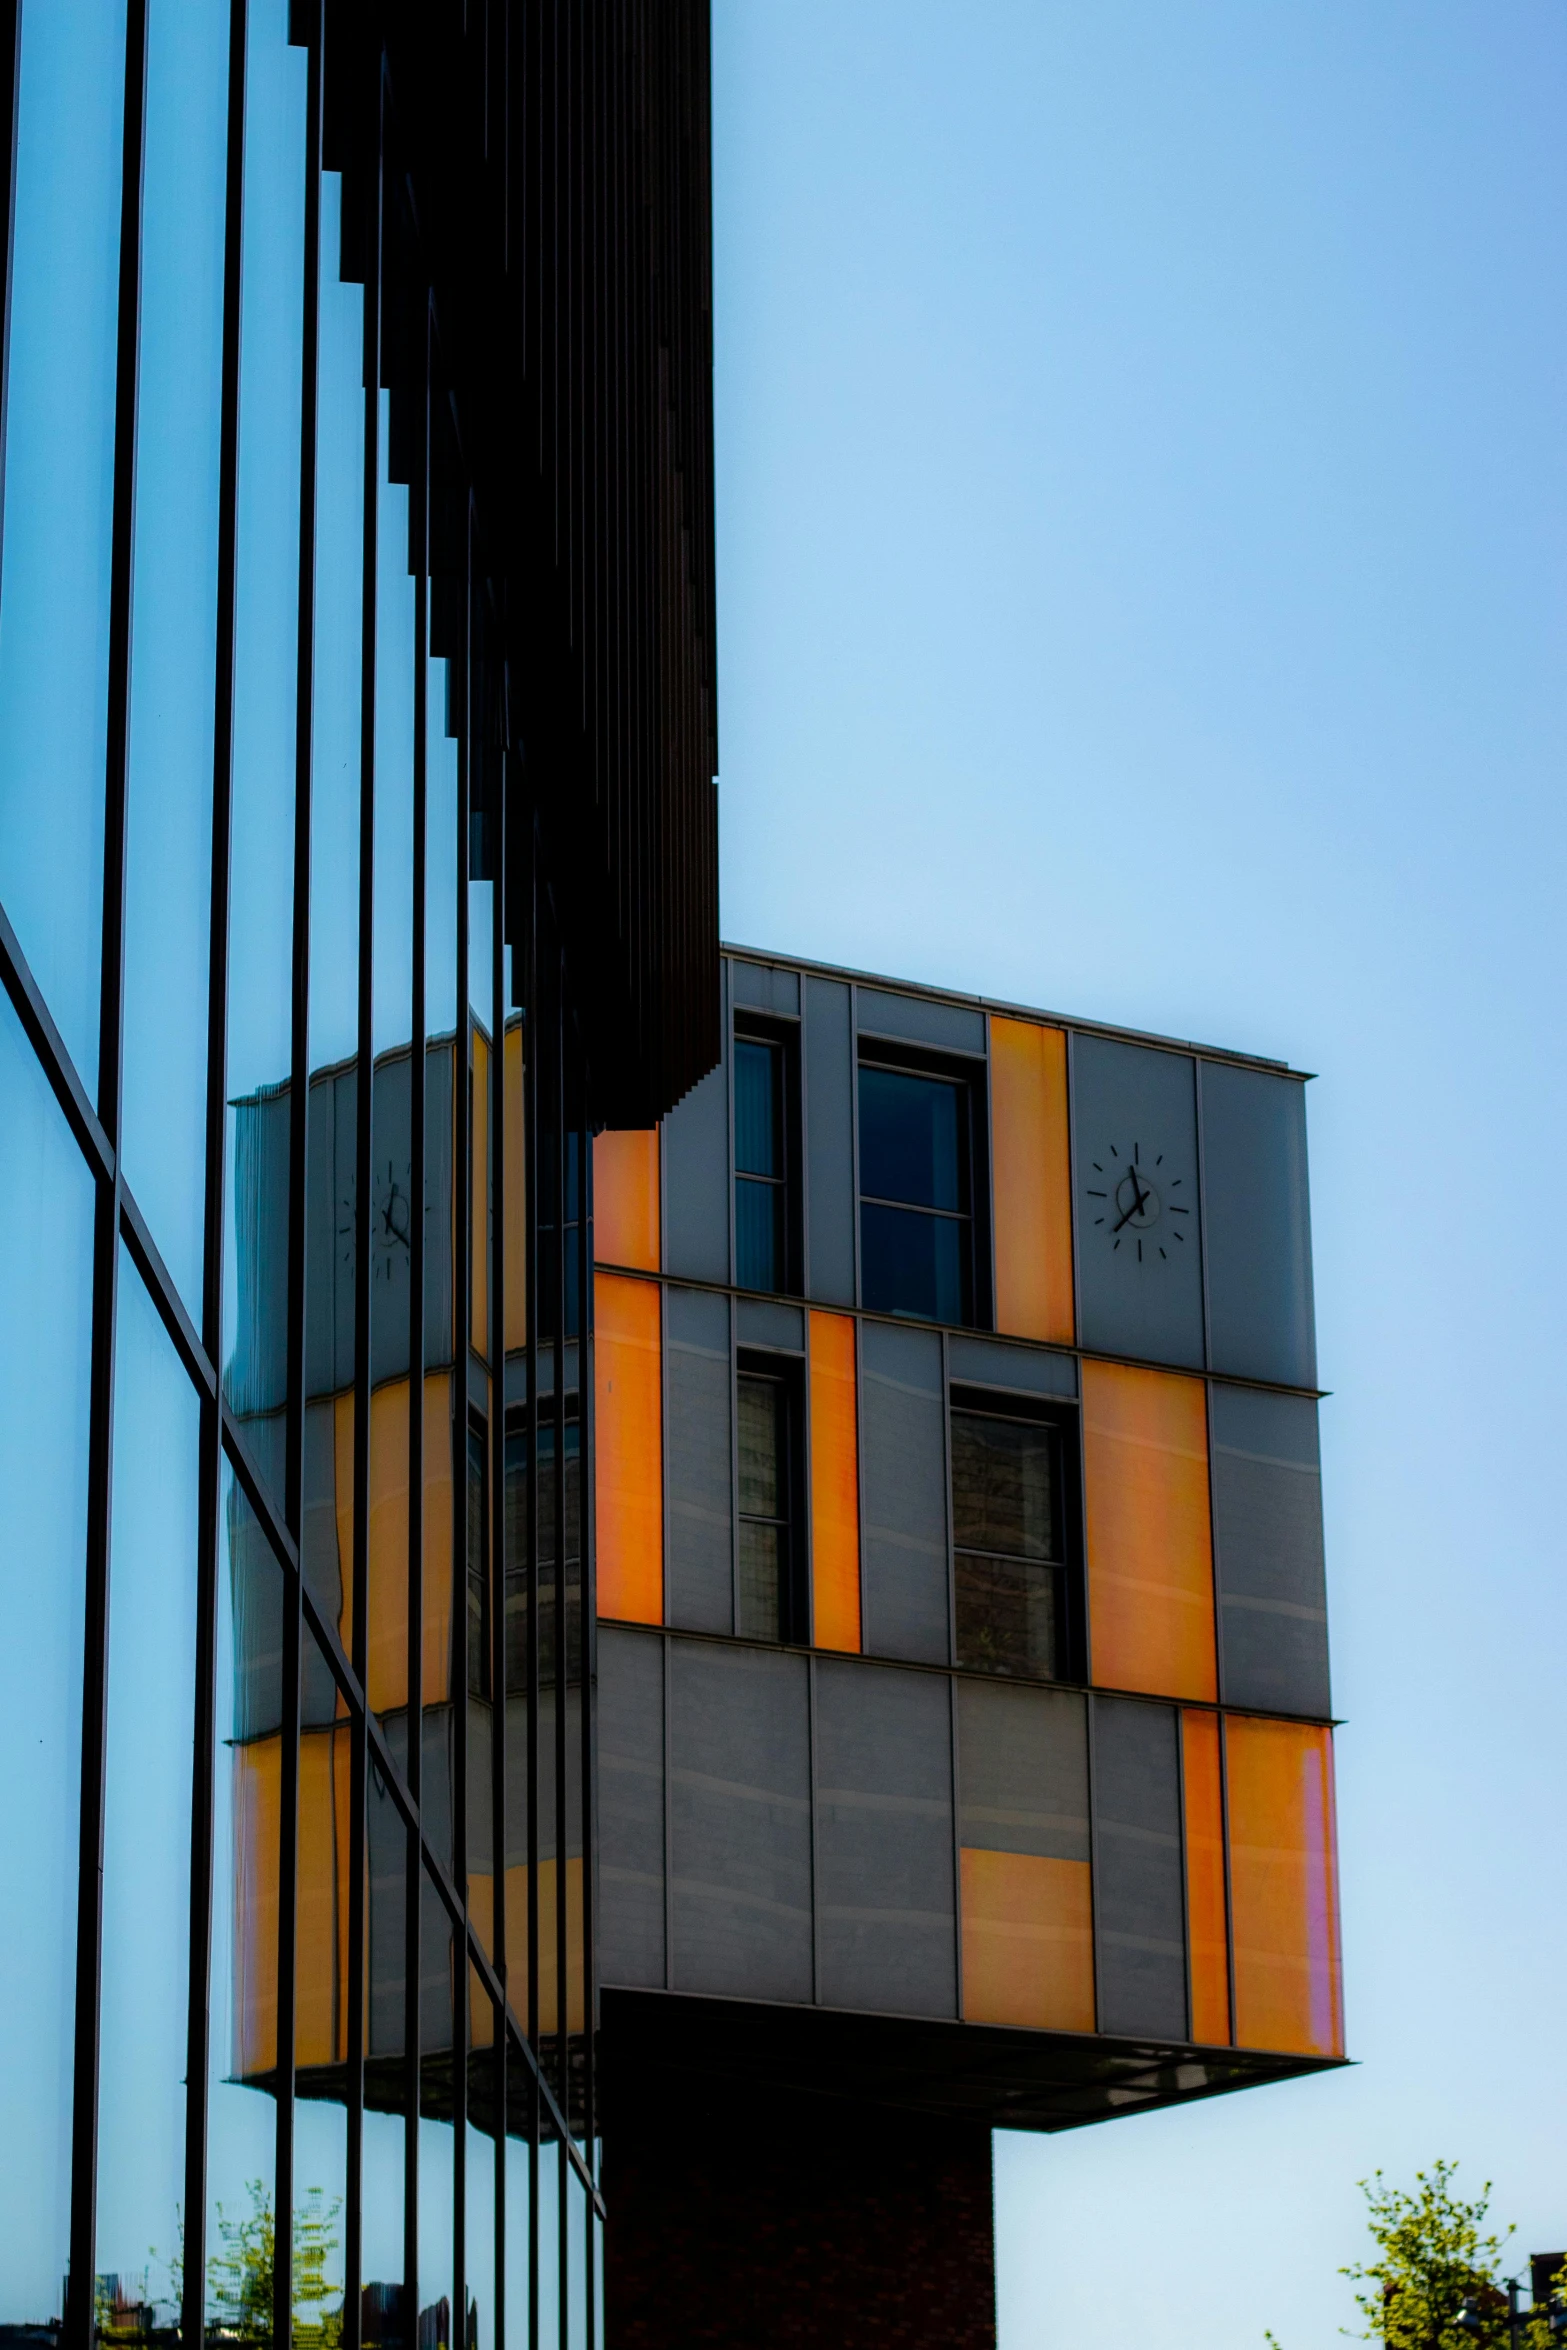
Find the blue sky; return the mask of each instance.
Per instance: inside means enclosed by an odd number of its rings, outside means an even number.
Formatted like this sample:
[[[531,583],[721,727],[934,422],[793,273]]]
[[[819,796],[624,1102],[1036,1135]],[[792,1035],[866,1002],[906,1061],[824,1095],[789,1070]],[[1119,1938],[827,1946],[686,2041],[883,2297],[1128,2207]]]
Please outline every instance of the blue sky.
[[[1281,1056],[1320,1073],[1309,1094],[1336,1689],[1351,2073],[1059,2137],[995,2142],[1002,2350],[1095,2344],[1314,2350],[1354,2316],[1338,2267],[1363,2249],[1356,2179],[1455,2156],[1532,2249],[1567,2245],[1567,1838],[1563,1809],[1566,1138],[1560,1053],[1567,702],[1567,21],[1558,0],[1094,0],[716,0],[714,77],[723,908],[727,936]]]

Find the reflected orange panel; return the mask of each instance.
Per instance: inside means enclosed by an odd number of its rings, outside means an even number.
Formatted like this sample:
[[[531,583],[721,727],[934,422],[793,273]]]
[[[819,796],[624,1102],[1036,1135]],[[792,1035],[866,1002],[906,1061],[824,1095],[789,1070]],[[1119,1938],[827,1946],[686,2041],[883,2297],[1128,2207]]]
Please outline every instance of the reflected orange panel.
[[[478,1355],[488,1360],[489,1292],[489,1044],[475,1029],[472,1039],[470,1170],[472,1233],[471,1266],[471,1342]]]
[[[507,1027],[504,1051],[504,1326],[505,1350],[510,1353],[522,1350],[526,1342],[526,1261],[523,1061],[521,1023]]]
[[[421,1671],[423,1704],[443,1703],[449,1694],[452,1636],[452,1553],[451,1378],[449,1373],[427,1374],[424,1384],[423,1474],[424,1498]]]
[[[1213,1702],[1217,1691],[1205,1389],[1202,1379],[1086,1361],[1083,1366],[1083,1412],[1092,1679],[1101,1687]]]
[[[605,1131],[595,1138],[593,1177],[594,1246],[596,1261],[655,1273],[660,1270],[660,1211],[659,1134],[654,1130]]]
[[[379,1714],[407,1703],[408,1629],[408,1535],[409,1381],[397,1380],[373,1392],[371,1399],[370,1462],[370,1521],[368,1561],[367,1694],[371,1709]]]
[[[235,2006],[232,2061],[235,2078],[244,2079],[272,2071],[276,2062],[278,1921],[281,1798],[280,1793],[281,1740],[275,1736],[233,1748],[234,1932],[233,1978]]]
[[[1235,1958],[1237,2040],[1244,2046],[1315,2055],[1342,2054],[1343,2030],[1331,1733],[1325,1727],[1228,1716],[1225,1735]]]
[[[1069,1345],[1074,1337],[1066,1055],[1065,1032],[1036,1023],[992,1017],[990,1024],[991,1133],[997,1330],[1014,1336]]]
[[[597,1605],[600,1616],[650,1624],[663,1622],[661,1297],[654,1282],[598,1273],[595,1282]]]
[[[1093,1948],[1089,1862],[964,1847],[961,1852],[963,2011],[966,2020],[1092,2033],[1094,2026]]]
[[[296,1978],[296,2061],[302,2066],[331,2064],[346,2057],[346,1978],[344,1972],[348,1935],[348,1888],[346,1862],[349,1835],[350,1743],[347,1728],[328,1727],[303,1730],[300,1742]]]
[[[810,1438],[813,1639],[818,1647],[852,1653],[861,1649],[861,1611],[855,1324],[850,1316],[812,1310],[809,1316]]]
[[[1193,2040],[1207,2046],[1227,2044],[1230,2039],[1229,1984],[1219,1726],[1215,1714],[1185,1711],[1182,1716],[1187,1902]]]
[[[553,1858],[539,1861],[538,1915],[539,1923],[539,2032],[544,2035],[559,2030],[557,2000],[557,1864]],[[565,1866],[567,1994],[566,2020],[569,2033],[582,2031],[586,2012],[583,1930],[583,1865],[580,1857],[568,1857]],[[511,1866],[506,1870],[506,1920],[510,2005],[526,2031],[528,2021],[527,1871],[524,1866]]]

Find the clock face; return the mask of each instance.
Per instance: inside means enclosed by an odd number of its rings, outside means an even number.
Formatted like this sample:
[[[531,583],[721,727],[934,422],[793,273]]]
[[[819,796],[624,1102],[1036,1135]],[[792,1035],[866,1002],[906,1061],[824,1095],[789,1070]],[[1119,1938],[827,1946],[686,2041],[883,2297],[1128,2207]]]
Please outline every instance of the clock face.
[[[375,1170],[372,1193],[371,1226],[372,1280],[392,1278],[395,1267],[408,1262],[411,1225],[411,1196],[406,1186],[407,1167],[399,1174],[390,1158]],[[354,1192],[350,1187],[340,1199],[337,1230],[344,1269],[353,1270],[355,1246]]]
[[[1084,1190],[1087,1229],[1114,1253],[1141,1264],[1168,1262],[1188,1248],[1193,1187],[1168,1153],[1147,1148],[1136,1137],[1123,1144],[1109,1143],[1104,1161],[1092,1161]]]

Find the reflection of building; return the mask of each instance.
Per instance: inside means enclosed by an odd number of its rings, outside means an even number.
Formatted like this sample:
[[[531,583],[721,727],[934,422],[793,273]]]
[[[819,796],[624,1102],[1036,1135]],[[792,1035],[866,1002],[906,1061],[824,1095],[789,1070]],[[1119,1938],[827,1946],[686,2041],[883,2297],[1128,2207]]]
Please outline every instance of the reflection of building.
[[[989,2124],[1052,2130],[1334,2064],[1343,2052],[1302,1083],[1283,1069],[785,962],[730,957],[724,1061],[655,1132],[601,1137],[596,1154],[600,1839],[612,2329],[635,2344],[714,2339],[792,2340],[807,2316],[841,2338],[989,2338]]]
[[[494,1230],[486,1212],[471,1266],[465,1427],[453,1355],[453,1157],[494,1172],[488,1137],[491,1043],[477,1021],[470,1032],[469,1130],[454,1137],[454,1039],[426,1048],[423,1250],[421,1776],[427,1831],[450,1869],[457,1773],[464,1773],[468,1908],[485,1946],[494,1948],[496,1750],[502,1755],[506,1937],[513,2009],[529,2014],[529,1822],[533,1819],[538,1951],[537,2032],[560,2032],[558,1922],[564,1931],[567,2032],[579,2055],[588,1997],[583,1910],[582,1683],[578,1218],[565,1223],[565,1392],[555,1420],[552,1345],[537,1349],[539,1398],[529,1400],[522,1118],[522,1026],[508,1023],[502,1075],[512,1147],[504,1190],[506,1286],[500,1391],[504,1426],[505,1565],[499,1586],[492,1572],[490,1490],[495,1392],[487,1258]],[[372,1089],[372,1347],[369,1395],[366,1692],[394,1760],[406,1769],[410,1713],[408,1627],[412,1135],[407,1049],[377,1060]],[[347,1655],[354,1650],[355,1469],[354,1268],[356,1071],[353,1063],[312,1077],[306,1225],[308,1260],[321,1269],[305,1334],[302,1557],[307,1589]],[[276,2064],[276,1951],[258,1892],[278,1843],[282,1720],[273,1667],[279,1644],[269,1559],[237,1495],[229,1524],[235,1584],[237,1737],[232,1762],[240,1863],[236,1878],[235,2075],[270,2084]],[[300,1971],[312,1994],[295,2023],[299,2094],[340,2098],[346,2066],[350,1741],[341,1695],[323,1657],[307,1653],[301,1706],[299,1903]],[[285,1345],[269,1269],[286,1255],[288,1088],[237,1104],[239,1323],[227,1384],[259,1454],[285,1404]],[[396,2109],[402,2028],[400,1823],[373,1772],[367,1818],[370,1985],[365,2096]],[[421,2045],[430,2068],[453,2048],[452,1983],[440,1936],[423,1954]],[[529,1737],[529,1475],[538,1462],[536,1744]],[[550,1212],[542,1222],[541,1327],[556,1327]],[[454,1575],[454,1459],[463,1459],[465,1575]],[[563,1577],[556,1587],[556,1447],[565,1461]],[[564,1830],[557,1857],[556,1765],[562,1742]],[[556,1610],[566,1622],[563,1696],[557,1685]],[[482,2012],[469,2023],[472,2046],[491,2044]],[[568,1199],[578,1183],[575,1136],[567,1153]]]

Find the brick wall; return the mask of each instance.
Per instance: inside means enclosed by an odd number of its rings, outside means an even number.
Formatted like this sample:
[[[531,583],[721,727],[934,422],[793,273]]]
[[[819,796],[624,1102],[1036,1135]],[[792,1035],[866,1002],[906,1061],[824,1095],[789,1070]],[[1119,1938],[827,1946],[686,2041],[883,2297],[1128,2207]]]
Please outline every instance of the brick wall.
[[[839,2350],[995,2350],[995,2330],[989,2129],[811,2099],[731,2098],[722,2109],[692,2102],[667,2075],[609,2104],[604,2141],[607,2350],[773,2350],[773,2346],[819,2344]]]

